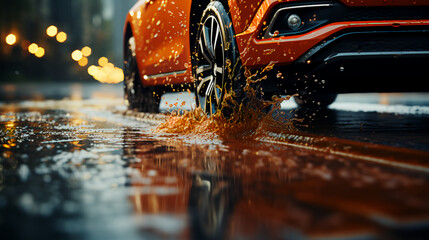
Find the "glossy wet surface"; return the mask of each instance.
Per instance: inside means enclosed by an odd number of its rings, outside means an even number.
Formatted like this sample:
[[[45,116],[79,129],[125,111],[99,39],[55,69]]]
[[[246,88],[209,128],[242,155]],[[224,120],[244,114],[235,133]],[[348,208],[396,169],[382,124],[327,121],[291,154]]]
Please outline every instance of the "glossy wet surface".
[[[419,113],[407,111],[390,113],[386,111],[353,112],[353,96],[340,101],[321,117],[305,112],[308,127],[301,126],[297,132],[271,134],[271,138],[248,141],[224,140],[193,135],[163,134],[151,131],[163,120],[164,115],[144,115],[124,112],[121,100],[116,98],[103,99],[44,101],[39,102],[29,101],[10,104],[4,103],[0,107],[0,221],[2,239],[240,239],[305,239],[309,238],[336,239],[426,239],[429,235],[429,173],[428,114],[424,113],[426,101],[423,94],[419,103],[382,105],[372,100],[372,106],[420,106]],[[301,114],[298,109],[292,112],[285,105],[284,114]]]

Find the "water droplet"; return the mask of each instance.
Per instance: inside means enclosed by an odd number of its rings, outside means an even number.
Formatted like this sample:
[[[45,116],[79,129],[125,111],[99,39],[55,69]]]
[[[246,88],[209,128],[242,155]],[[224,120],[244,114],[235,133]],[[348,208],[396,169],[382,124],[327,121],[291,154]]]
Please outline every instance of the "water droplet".
[[[275,37],[279,35],[279,31],[277,29],[275,32],[274,30],[273,37]]]

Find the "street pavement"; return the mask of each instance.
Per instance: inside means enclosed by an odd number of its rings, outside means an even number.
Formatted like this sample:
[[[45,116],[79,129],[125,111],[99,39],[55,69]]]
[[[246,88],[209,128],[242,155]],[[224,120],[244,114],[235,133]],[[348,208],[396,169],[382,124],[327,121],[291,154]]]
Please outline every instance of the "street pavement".
[[[342,94],[329,109],[321,110],[298,109],[292,100],[283,102],[280,110],[273,113],[274,119],[285,121],[296,119],[293,130],[273,130],[262,137],[251,139],[225,139],[213,134],[191,134],[160,132],[155,129],[167,120],[169,111],[177,110],[174,102],[183,103],[182,109],[193,109],[193,94],[186,92],[164,95],[160,107],[162,114],[142,114],[128,111],[122,101],[122,85],[81,84],[55,85],[0,85],[0,112],[0,231],[4,239],[273,239],[428,239],[429,233],[429,95],[424,93],[390,94]]]

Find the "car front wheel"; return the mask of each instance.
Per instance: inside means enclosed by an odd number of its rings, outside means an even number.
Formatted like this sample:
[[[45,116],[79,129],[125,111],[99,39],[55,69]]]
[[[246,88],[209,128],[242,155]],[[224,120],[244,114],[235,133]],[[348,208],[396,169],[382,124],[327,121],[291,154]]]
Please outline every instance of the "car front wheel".
[[[198,32],[196,36],[196,44],[192,56],[193,70],[193,74],[195,81],[195,89],[197,106],[201,107],[206,114],[211,115],[221,109],[226,93],[231,89],[236,92],[235,97],[239,95],[243,85],[241,81],[241,63],[237,46],[234,37],[234,30],[229,16],[223,5],[218,1],[212,1],[205,10],[201,19]]]

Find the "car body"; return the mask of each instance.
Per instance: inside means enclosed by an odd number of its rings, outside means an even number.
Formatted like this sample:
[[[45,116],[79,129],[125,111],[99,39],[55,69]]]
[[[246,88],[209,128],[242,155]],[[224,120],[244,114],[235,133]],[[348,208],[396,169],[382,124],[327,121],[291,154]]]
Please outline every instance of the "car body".
[[[429,76],[427,68],[429,61],[429,0],[362,0],[358,1],[340,0],[315,1],[301,0],[220,0],[218,4],[226,10],[232,29],[233,37],[239,57],[240,67],[258,73],[264,72],[271,75],[262,83],[264,91],[271,93],[301,93],[302,97],[312,89],[323,89],[316,94],[348,92],[377,91],[421,91],[422,84],[405,84],[409,81]],[[135,59],[140,80],[143,86],[149,87],[191,84],[198,79],[195,63],[192,59],[198,49],[198,41],[204,33],[199,33],[210,1],[175,0],[139,0],[126,17],[124,48],[126,53],[128,40],[133,36],[135,40]],[[220,24],[224,21],[218,17],[211,20],[211,24]],[[289,24],[293,22],[292,15],[298,15],[297,27]],[[274,66],[270,71],[262,71],[267,66]],[[211,69],[219,66],[209,61]],[[216,70],[211,77],[216,79]]]

